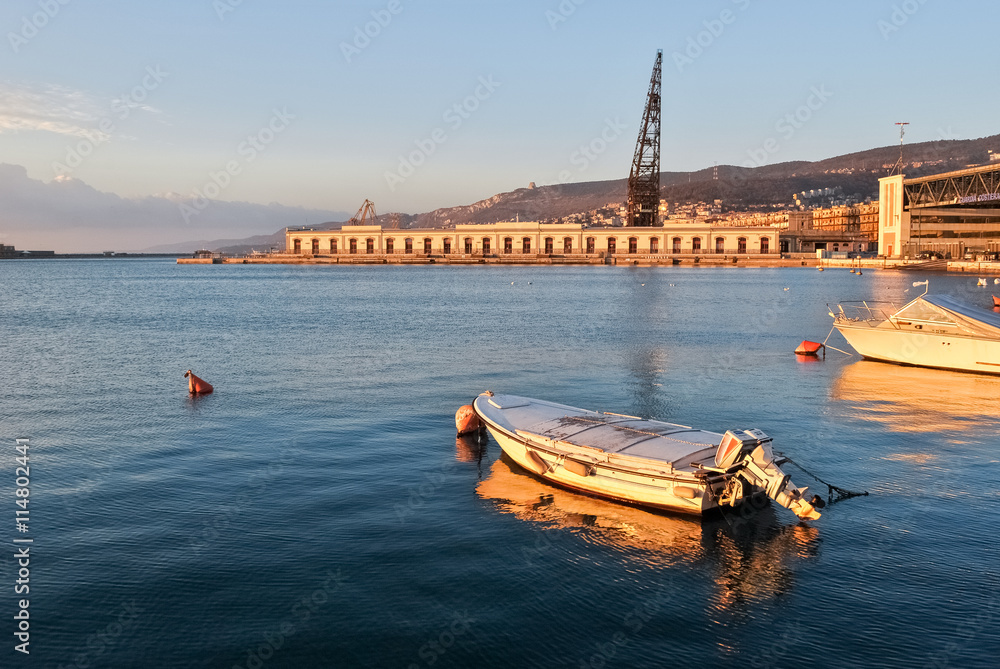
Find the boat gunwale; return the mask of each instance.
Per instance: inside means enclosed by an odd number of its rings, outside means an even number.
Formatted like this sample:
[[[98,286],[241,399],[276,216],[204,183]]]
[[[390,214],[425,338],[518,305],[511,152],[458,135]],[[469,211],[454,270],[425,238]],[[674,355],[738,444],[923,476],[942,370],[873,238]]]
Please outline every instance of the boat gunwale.
[[[1000,336],[994,337],[979,336],[966,334],[959,332],[936,332],[921,330],[909,330],[897,327],[893,324],[893,328],[878,328],[883,323],[890,321],[882,321],[875,325],[869,325],[865,327],[855,324],[859,322],[868,324],[867,320],[844,323],[835,322],[833,326],[841,332],[841,328],[865,332],[879,330],[887,332],[900,333],[910,336],[932,336],[995,343],[1000,343]],[[930,324],[944,325],[939,322],[925,321]],[[951,323],[955,328],[958,324]],[[914,319],[910,322],[918,322]]]
[[[853,330],[865,332],[872,331],[881,331],[899,333],[910,336],[934,336],[993,343],[1000,343],[1000,336],[992,337],[980,335],[973,335],[960,332],[938,332],[927,330],[905,329],[897,326],[895,322],[888,319],[879,322],[862,320],[842,322],[834,320],[833,326],[843,334],[843,329]],[[961,326],[956,323],[947,323],[935,321],[922,321],[918,319],[909,319],[910,323],[916,323],[941,326],[947,326],[957,328]],[[879,327],[887,323],[892,327]]]

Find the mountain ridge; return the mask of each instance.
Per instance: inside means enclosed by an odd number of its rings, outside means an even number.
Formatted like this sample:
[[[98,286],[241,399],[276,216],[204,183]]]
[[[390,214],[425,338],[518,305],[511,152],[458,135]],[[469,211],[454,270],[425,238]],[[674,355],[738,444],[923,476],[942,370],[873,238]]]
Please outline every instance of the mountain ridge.
[[[788,161],[751,167],[747,166],[721,165],[690,172],[661,172],[661,198],[671,202],[710,202],[721,199],[726,210],[735,211],[756,208],[792,208],[792,194],[816,189],[837,188],[846,196],[862,199],[878,197],[878,177],[886,176],[899,159],[899,145],[889,145],[815,161]],[[525,187],[499,193],[467,205],[443,208],[418,214],[395,213],[378,216],[383,225],[394,215],[402,228],[440,228],[463,224],[481,224],[520,219],[550,222],[625,203],[628,179],[618,179]],[[999,135],[963,140],[943,139],[904,146],[905,171],[910,176],[919,176],[988,163],[995,151],[1000,151]],[[238,240],[231,239],[200,243],[213,250],[234,254],[272,246],[285,247],[283,229],[273,234]],[[336,229],[348,221],[332,221],[318,225],[317,229]]]

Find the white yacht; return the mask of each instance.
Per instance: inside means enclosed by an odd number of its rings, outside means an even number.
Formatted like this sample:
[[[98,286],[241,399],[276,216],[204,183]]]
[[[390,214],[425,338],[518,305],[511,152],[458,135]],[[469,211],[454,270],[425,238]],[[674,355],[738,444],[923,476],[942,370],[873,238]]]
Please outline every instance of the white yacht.
[[[1000,374],[1000,315],[965,303],[947,295],[930,295],[926,292],[898,310],[890,303],[867,302],[839,304],[837,310],[830,311],[835,327],[863,358],[900,364],[996,374]],[[918,281],[914,286],[929,284]]]

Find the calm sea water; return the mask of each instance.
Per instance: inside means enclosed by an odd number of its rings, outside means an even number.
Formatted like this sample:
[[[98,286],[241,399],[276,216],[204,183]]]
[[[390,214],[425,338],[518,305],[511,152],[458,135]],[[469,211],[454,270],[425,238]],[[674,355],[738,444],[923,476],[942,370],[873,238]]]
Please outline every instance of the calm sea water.
[[[802,339],[823,340],[831,326],[826,304],[851,299],[906,300],[920,292],[905,273],[788,269],[178,266],[169,261],[66,261],[0,262],[0,511],[0,538],[7,547],[0,558],[0,665],[7,667],[786,667],[997,667],[1000,631],[1000,378],[869,363],[831,351],[824,362],[800,363],[791,352]],[[808,527],[773,505],[746,522],[671,518],[549,488],[508,464],[492,441],[482,447],[454,439],[453,412],[486,388],[584,407],[647,416],[713,430],[759,427],[775,438],[776,446],[828,482],[872,494],[835,504]],[[14,538],[30,536],[30,659],[15,652]],[[15,531],[15,439],[30,436],[30,532]],[[975,288],[975,276],[934,276],[931,289],[986,304],[990,289]],[[182,373],[189,368],[215,385],[216,394],[191,400]],[[791,468],[795,483],[822,487]]]

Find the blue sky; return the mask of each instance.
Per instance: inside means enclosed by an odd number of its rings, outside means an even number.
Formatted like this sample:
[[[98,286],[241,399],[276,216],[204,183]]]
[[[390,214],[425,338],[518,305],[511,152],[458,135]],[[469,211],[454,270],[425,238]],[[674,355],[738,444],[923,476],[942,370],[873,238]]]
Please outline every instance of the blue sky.
[[[350,2],[236,0],[111,1],[7,0],[0,10],[0,162],[24,166],[30,178],[50,182],[61,172],[97,189],[125,197],[204,192],[218,199],[353,212],[368,197],[381,211],[419,212],[468,203],[533,182],[541,184],[627,177],[656,48],[664,50],[662,170],[693,170],[720,164],[814,160],[897,142],[895,121],[910,121],[907,141],[979,137],[1000,132],[994,117],[1000,91],[994,86],[1000,5],[983,2],[715,0],[700,3],[592,0],[485,1],[385,0]],[[779,147],[762,158],[760,148],[773,138]],[[799,122],[781,125],[782,118],[799,111]],[[86,156],[71,157],[82,142]]]

